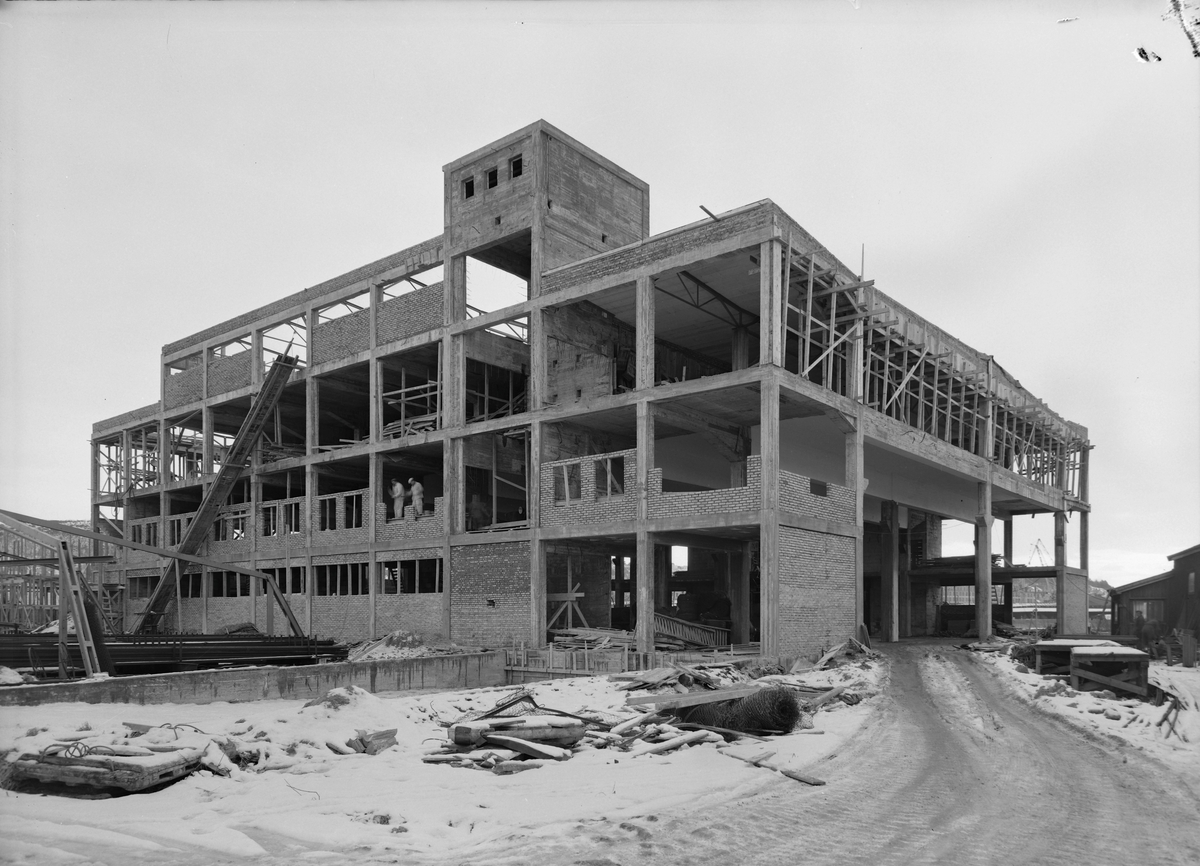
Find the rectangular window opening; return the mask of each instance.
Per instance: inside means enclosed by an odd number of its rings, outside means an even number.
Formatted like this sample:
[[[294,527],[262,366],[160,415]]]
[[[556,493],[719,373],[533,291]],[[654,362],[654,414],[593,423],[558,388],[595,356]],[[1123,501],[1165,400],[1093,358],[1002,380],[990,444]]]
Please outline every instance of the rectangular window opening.
[[[523,162],[522,155],[517,155],[509,160],[510,178],[514,179],[520,177],[523,172]]]
[[[487,171],[486,176],[487,186],[489,189],[494,188],[498,185],[498,169],[493,168]]]
[[[464,200],[471,198],[475,195],[474,180],[472,176],[463,180],[462,184]]]
[[[826,497],[828,494],[828,486],[826,482],[814,479],[810,479],[810,493],[815,496]]]
[[[597,498],[622,495],[624,491],[624,456],[603,458],[595,461],[595,489]]]

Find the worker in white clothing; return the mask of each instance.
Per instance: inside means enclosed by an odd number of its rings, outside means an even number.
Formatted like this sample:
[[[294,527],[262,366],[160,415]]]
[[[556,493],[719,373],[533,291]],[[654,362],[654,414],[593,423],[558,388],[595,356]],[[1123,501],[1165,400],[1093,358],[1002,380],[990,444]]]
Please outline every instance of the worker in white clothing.
[[[423,512],[423,495],[424,489],[422,484],[411,477],[408,481],[414,514],[414,519],[419,518]]]
[[[399,480],[393,478],[390,483],[389,492],[393,505],[393,519],[398,520],[403,518],[404,502],[406,494],[404,486]]]

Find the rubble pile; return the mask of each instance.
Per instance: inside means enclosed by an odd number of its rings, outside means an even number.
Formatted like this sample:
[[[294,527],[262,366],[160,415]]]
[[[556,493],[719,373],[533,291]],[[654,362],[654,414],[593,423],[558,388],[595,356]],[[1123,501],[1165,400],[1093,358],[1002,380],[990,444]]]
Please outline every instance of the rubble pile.
[[[415,658],[439,655],[461,654],[470,651],[454,644],[436,645],[426,645],[423,638],[418,634],[402,630],[396,630],[381,638],[361,642],[351,646],[347,659],[350,662]]]
[[[735,662],[689,667],[679,664],[647,671],[615,675],[618,690],[629,692],[625,706],[642,711],[631,715],[582,710],[578,715],[538,705],[528,690],[516,693],[485,712],[470,712],[447,724],[447,741],[424,753],[422,762],[485,770],[502,775],[528,770],[567,760],[586,750],[603,749],[635,756],[659,754],[706,743],[721,744],[744,738],[756,739],[814,729],[813,717],[821,706],[837,699],[850,706],[863,698],[841,686],[826,688],[805,685],[796,674],[774,674],[753,681]],[[776,663],[765,669],[781,670]]]

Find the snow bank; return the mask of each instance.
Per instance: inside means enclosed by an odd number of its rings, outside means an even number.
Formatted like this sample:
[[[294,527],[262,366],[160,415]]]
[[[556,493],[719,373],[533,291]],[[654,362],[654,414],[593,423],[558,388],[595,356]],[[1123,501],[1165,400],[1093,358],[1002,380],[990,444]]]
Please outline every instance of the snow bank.
[[[153,729],[139,740],[146,743],[208,737],[229,738],[254,759],[225,777],[204,770],[157,792],[106,799],[73,799],[9,793],[2,799],[0,827],[11,851],[34,852],[33,860],[67,860],[96,844],[133,853],[159,852],[158,862],[170,862],[173,848],[181,859],[201,857],[203,850],[241,858],[270,853],[394,856],[404,861],[447,858],[464,861],[518,849],[524,838],[568,837],[580,821],[603,819],[619,822],[665,810],[711,806],[761,790],[764,786],[798,784],[775,773],[734,760],[709,743],[662,755],[631,758],[628,753],[596,748],[580,751],[571,760],[509,776],[423,763],[420,757],[446,740],[445,724],[469,712],[488,709],[517,689],[508,687],[382,698],[353,687],[334,690],[318,701],[265,701],[248,704],[164,705],[147,706],[58,704],[53,707],[7,707],[0,710],[0,753],[26,752],[79,733],[116,742],[129,733],[123,722],[194,726]],[[816,714],[816,728],[825,734],[799,733],[762,743],[743,740],[728,751],[747,756],[773,749],[772,765],[801,771],[839,749],[868,716],[882,675],[879,662],[782,677],[815,686],[844,685],[869,698],[852,707],[833,700]],[[529,686],[538,705],[573,712],[594,711],[626,715],[625,694],[604,677],[553,680]],[[335,754],[325,743],[346,743],[358,730],[396,729],[397,745],[376,754]]]

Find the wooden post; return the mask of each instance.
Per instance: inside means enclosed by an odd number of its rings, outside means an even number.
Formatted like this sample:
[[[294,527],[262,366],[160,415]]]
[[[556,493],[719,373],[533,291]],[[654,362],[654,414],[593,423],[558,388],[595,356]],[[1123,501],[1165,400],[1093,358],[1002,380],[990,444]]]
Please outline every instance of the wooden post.
[[[899,584],[899,526],[898,506],[895,501],[886,500],[881,503],[881,523],[882,527],[881,544],[880,613],[881,637],[883,641],[892,642],[899,640],[899,615],[898,610]]]
[[[912,636],[911,617],[912,602],[909,569],[909,551],[911,551],[911,535],[912,519],[910,509],[898,505],[897,510],[897,582],[898,635],[902,638]],[[905,539],[904,550],[900,549],[899,539]]]
[[[760,522],[760,638],[763,655],[780,654],[780,562],[780,528],[777,478],[780,470],[779,444],[780,390],[779,378],[775,371],[767,371],[762,384],[760,404],[760,459],[761,463]]]
[[[1078,511],[1079,525],[1079,568],[1086,574],[1089,570],[1089,520],[1090,514],[1086,511]]]
[[[979,640],[986,640],[992,633],[991,601],[992,587],[991,529],[993,524],[991,492],[991,478],[989,470],[984,480],[977,484],[978,501],[975,530],[975,552],[976,620]]]

